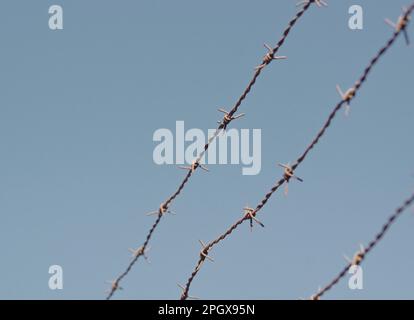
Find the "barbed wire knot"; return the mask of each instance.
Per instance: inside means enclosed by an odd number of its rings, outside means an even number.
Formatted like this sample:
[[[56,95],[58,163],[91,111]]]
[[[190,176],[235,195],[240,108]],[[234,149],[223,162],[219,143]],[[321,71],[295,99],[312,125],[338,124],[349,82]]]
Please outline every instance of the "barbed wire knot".
[[[316,301],[320,300],[320,297],[323,290],[321,286],[319,286],[316,294],[312,295],[310,298],[310,300]]]
[[[204,170],[208,172],[209,172],[209,169],[204,165],[200,164],[198,160],[194,160],[191,165],[192,166],[181,166],[178,168],[191,171],[193,173],[199,167]]]
[[[200,252],[200,259],[204,260],[207,259],[212,262],[214,262],[214,259],[209,256],[208,253],[209,249],[207,245],[201,240],[199,240],[200,245],[201,243],[202,249]]]
[[[155,215],[163,215],[167,213],[169,213],[175,215],[176,213],[170,210],[168,210],[167,206],[164,202],[163,205],[162,203],[157,211],[153,211],[145,214],[148,216]]]
[[[118,290],[123,290],[123,289],[119,284],[117,280],[110,280],[112,281],[107,281],[105,282],[111,285],[110,290],[105,291],[107,292],[114,292]]]
[[[338,85],[336,85],[336,89],[339,94],[344,102],[346,103],[345,115],[348,116],[350,111],[350,101],[355,97],[356,93],[356,87],[349,88],[346,92],[343,92],[340,86]]]
[[[304,0],[299,2],[295,5],[297,6],[301,6],[305,5],[309,3],[314,3],[319,7],[323,7],[323,6],[327,7],[328,5],[328,3],[323,0]]]
[[[352,261],[352,265],[360,265],[364,258],[366,253],[366,251],[363,245],[361,243],[360,245],[360,249],[354,256]]]
[[[287,56],[275,56],[275,49],[266,44],[264,44],[264,46],[268,51],[268,52],[263,58],[262,64],[258,65],[260,66],[255,67],[255,70],[259,70],[262,69],[269,64],[274,60],[280,60],[287,59]]]
[[[292,178],[293,178],[301,182],[304,180],[295,175],[294,174],[292,167],[291,168],[290,164],[283,164],[279,163],[278,165],[283,168],[284,168],[284,178],[287,182],[288,181]]]
[[[178,287],[180,287],[182,291],[182,298],[184,297],[189,299],[192,300],[200,300],[200,298],[198,297],[188,295],[188,290],[182,285],[178,283],[177,282]]]
[[[253,221],[260,225],[261,227],[265,227],[263,223],[256,218],[256,213],[258,212],[254,209],[246,206],[246,207],[243,208],[245,217],[247,219],[249,219],[250,223],[250,228],[252,232],[253,226]]]
[[[218,111],[224,113],[224,116],[222,120],[221,121],[217,121],[217,123],[219,123],[223,130],[226,130],[229,123],[234,120],[238,119],[246,115],[244,114],[246,113],[242,113],[238,115],[231,115],[230,112],[226,111],[225,109],[219,108]]]
[[[146,247],[145,250],[143,246],[142,246],[137,249],[135,249],[129,248],[128,250],[132,253],[132,257],[135,258],[136,258],[142,255],[147,262],[150,263],[149,259],[147,255],[147,254],[150,249],[150,247]]]
[[[386,17],[385,22],[395,30],[395,32],[399,32],[403,31],[407,46],[408,44],[409,46],[410,42],[410,41],[407,30],[406,29],[411,19],[407,8],[403,7],[403,14],[399,16],[399,17],[396,23],[392,22],[392,21]]]
[[[284,168],[284,179],[286,183],[284,194],[287,196],[289,188],[288,185],[291,178],[293,178],[301,182],[304,180],[295,175],[294,174],[293,170],[289,163],[287,164],[282,164],[280,163],[277,165],[283,168]]]
[[[366,253],[366,251],[361,243],[360,248],[360,250],[354,255],[352,259],[351,259],[344,254],[344,258],[351,266],[355,266],[360,265],[364,258]]]

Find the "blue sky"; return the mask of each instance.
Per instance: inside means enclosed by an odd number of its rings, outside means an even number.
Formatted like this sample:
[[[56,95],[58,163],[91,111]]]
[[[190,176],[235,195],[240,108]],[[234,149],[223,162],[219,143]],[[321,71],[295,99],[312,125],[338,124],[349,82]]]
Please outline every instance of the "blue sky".
[[[221,115],[215,110],[219,107],[231,108],[251,77],[253,69],[265,53],[263,43],[274,45],[296,10],[294,0],[218,1],[131,1],[53,1],[3,0],[0,6],[1,57],[0,62],[0,201],[1,299],[103,299],[110,280],[122,272],[131,258],[127,248],[140,246],[154,218],[145,216],[146,212],[155,210],[180,182],[184,173],[173,166],[158,166],[152,160],[154,130],[161,128],[175,129],[175,121],[184,120],[187,128],[213,129]],[[260,220],[267,226],[250,232],[247,223],[211,252],[216,262],[204,265],[191,290],[191,294],[207,299],[293,299],[309,296],[333,277],[344,265],[343,254],[350,256],[373,237],[387,217],[414,189],[414,153],[411,148],[414,113],[411,94],[414,68],[413,47],[407,47],[401,38],[376,68],[352,105],[349,118],[340,114],[322,141],[296,172],[305,183],[291,183],[288,198],[278,191],[261,213]],[[312,8],[297,25],[279,53],[288,56],[287,60],[274,62],[265,71],[241,108],[247,115],[231,127],[262,130],[262,170],[258,176],[242,176],[241,165],[210,165],[210,173],[198,172],[171,208],[178,215],[165,217],[151,242],[150,264],[140,261],[124,282],[116,298],[132,299],[179,298],[177,283],[184,283],[195,265],[200,250],[198,240],[210,241],[241,216],[243,205],[256,205],[282,173],[275,163],[294,161],[312,139],[338,100],[335,84],[350,88],[369,60],[393,32],[384,22],[385,17],[396,19],[407,0],[330,1],[328,8]],[[414,217],[412,209],[398,221],[386,238],[369,256],[364,265],[364,290],[350,291],[345,280],[325,297],[331,299],[412,298],[414,257],[410,252],[413,236]],[[348,7],[358,3],[364,8],[364,30],[352,32],[348,27]],[[64,12],[64,31],[51,31],[48,27],[48,7],[54,4],[62,5]],[[53,291],[48,288],[48,267],[55,264],[61,265],[64,273],[64,289]]]

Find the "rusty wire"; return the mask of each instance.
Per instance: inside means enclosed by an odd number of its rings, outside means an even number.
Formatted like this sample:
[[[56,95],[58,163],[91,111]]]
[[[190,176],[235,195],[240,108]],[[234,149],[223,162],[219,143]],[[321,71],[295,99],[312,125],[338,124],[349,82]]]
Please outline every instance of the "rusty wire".
[[[126,275],[130,272],[132,268],[139,259],[146,251],[149,243],[164,214],[168,212],[171,204],[180,194],[187,184],[193,174],[199,167],[202,168],[201,162],[210,145],[219,135],[224,130],[226,130],[228,125],[233,121],[241,117],[241,115],[235,115],[239,108],[250,92],[265,67],[269,65],[272,61],[285,58],[284,57],[275,56],[285,42],[289,34],[297,22],[313,3],[315,3],[319,6],[319,0],[307,0],[293,18],[289,21],[288,25],[284,31],[282,36],[274,48],[265,45],[268,51],[264,57],[260,65],[256,67],[252,78],[243,92],[236,102],[232,109],[228,112],[221,110],[220,111],[225,113],[222,120],[215,132],[208,140],[199,156],[197,157],[189,168],[187,173],[175,192],[161,204],[157,212],[157,218],[147,234],[145,241],[142,246],[135,251],[136,253],[123,273],[122,273],[112,282],[106,299],[109,300],[120,287],[120,283]]]
[[[339,272],[337,276],[330,281],[329,284],[324,287],[311,297],[311,300],[319,300],[326,292],[330,290],[343,278],[347,275],[349,269],[354,265],[359,266],[365,259],[368,253],[374,249],[378,244],[382,240],[389,229],[403,213],[407,209],[414,203],[414,194],[412,194],[410,198],[409,198],[398,208],[395,211],[388,219],[386,223],[382,226],[381,231],[377,233],[373,240],[370,242],[366,248],[361,247],[361,250],[356,253],[352,261],[351,261]]]
[[[278,180],[275,184],[254,209],[249,210],[229,228],[221,235],[217,238],[203,247],[200,253],[200,256],[195,268],[188,279],[181,294],[181,300],[188,299],[189,290],[193,281],[206,259],[211,249],[226,238],[242,224],[246,221],[250,221],[251,225],[253,219],[266,204],[273,194],[284,184],[289,182],[298,166],[303,162],[311,150],[316,146],[331,124],[340,109],[345,105],[349,105],[356,95],[362,86],[367,80],[369,74],[380,59],[393,45],[401,33],[406,34],[406,29],[410,19],[410,15],[414,9],[414,3],[409,7],[404,9],[404,13],[400,16],[398,24],[392,36],[382,48],[377,53],[371,60],[368,65],[364,70],[360,78],[355,82],[354,86],[345,93],[329,115],[326,121],[315,137],[312,141],[291,167],[285,165],[285,170],[282,178]],[[342,273],[347,271],[342,271]]]

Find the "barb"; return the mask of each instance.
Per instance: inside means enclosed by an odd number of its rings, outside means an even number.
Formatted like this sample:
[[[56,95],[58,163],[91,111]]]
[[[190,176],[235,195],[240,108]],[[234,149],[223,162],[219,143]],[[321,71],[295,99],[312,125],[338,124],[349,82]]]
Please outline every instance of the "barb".
[[[263,58],[261,65],[255,68],[255,71],[252,78],[243,92],[236,102],[232,109],[228,112],[223,109],[219,109],[219,111],[224,113],[223,119],[219,121],[219,125],[215,132],[208,140],[199,156],[194,161],[190,167],[185,167],[188,171],[184,178],[174,193],[160,205],[157,218],[147,234],[144,244],[141,247],[143,252],[136,255],[129,264],[126,269],[114,282],[106,299],[109,300],[119,288],[119,284],[132,268],[145,251],[149,242],[150,241],[164,214],[169,212],[169,208],[173,201],[178,197],[185,187],[195,171],[200,167],[206,170],[205,166],[201,166],[201,162],[210,145],[219,135],[222,131],[226,130],[228,125],[234,120],[238,119],[245,114],[235,115],[239,108],[250,92],[264,68],[270,64],[273,60],[287,58],[275,56],[281,47],[282,47],[291,31],[298,21],[314,2],[319,6],[322,0],[308,0],[288,24],[287,28],[285,29],[281,38],[274,48],[265,45],[268,50],[268,52]]]
[[[410,45],[410,41],[406,27],[411,18],[409,14],[407,16],[408,9],[404,7],[403,8],[403,12],[404,14],[399,17],[396,23],[392,22],[390,19],[386,18],[385,21],[387,24],[391,26],[394,30],[399,31],[403,30],[402,31],[404,35],[406,42],[407,45]]]
[[[360,247],[362,248],[356,253],[353,260],[348,262],[348,263],[338,274],[335,278],[329,282],[329,284],[312,296],[311,295],[311,300],[319,300],[324,294],[330,290],[342,279],[347,275],[349,269],[354,265],[360,265],[365,259],[368,253],[372,251],[384,237],[387,232],[390,228],[402,214],[405,210],[409,208],[414,202],[414,194],[412,194],[411,197],[406,200],[388,219],[386,223],[382,226],[381,230],[368,245],[367,248]]]
[[[205,246],[204,251],[207,254],[216,245],[226,238],[242,224],[247,220],[251,221],[251,217],[255,217],[258,213],[266,204],[272,196],[283,184],[288,183],[291,178],[294,177],[294,172],[297,168],[305,159],[309,153],[318,143],[324,135],[342,106],[349,104],[355,98],[357,93],[361,88],[363,84],[367,81],[368,76],[381,57],[390,49],[401,33],[405,31],[408,25],[409,17],[414,9],[414,2],[405,12],[400,19],[405,21],[408,23],[401,24],[401,28],[396,30],[392,36],[371,60],[361,76],[356,82],[354,86],[345,93],[329,115],[328,118],[316,136],[301,155],[296,161],[293,166],[285,165],[281,165],[285,170],[282,178],[278,180],[253,211],[250,211],[240,219],[235,222],[230,228],[217,238]],[[181,296],[181,300],[187,299],[190,287],[199,270],[204,260],[201,256],[195,268],[191,274],[186,283],[185,289]]]
[[[315,4],[319,7],[328,6],[327,2],[326,2],[323,0],[314,0]],[[305,4],[307,4],[312,1],[309,0],[304,0],[299,2],[295,5],[297,6],[301,6]]]

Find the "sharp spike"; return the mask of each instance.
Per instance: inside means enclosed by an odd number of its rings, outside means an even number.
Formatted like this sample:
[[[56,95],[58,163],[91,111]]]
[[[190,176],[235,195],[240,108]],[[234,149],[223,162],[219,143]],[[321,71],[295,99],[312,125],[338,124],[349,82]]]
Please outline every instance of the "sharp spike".
[[[338,85],[336,85],[336,89],[339,94],[343,99],[344,95],[344,94],[340,86]]]
[[[396,24],[389,19],[387,18],[384,19],[384,20],[386,24],[387,24],[394,29],[396,29]]]
[[[352,261],[347,255],[343,254],[343,258],[350,264],[352,264]]]

